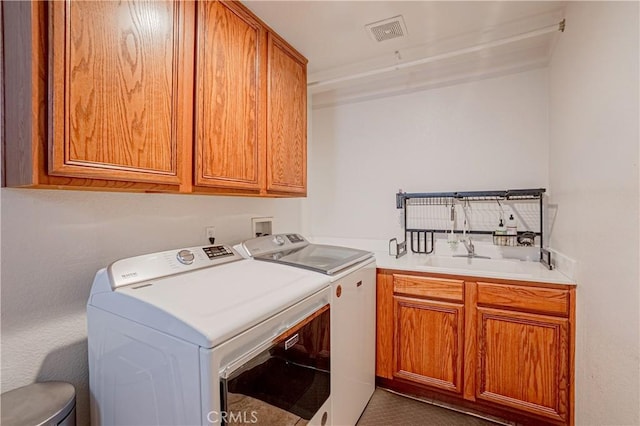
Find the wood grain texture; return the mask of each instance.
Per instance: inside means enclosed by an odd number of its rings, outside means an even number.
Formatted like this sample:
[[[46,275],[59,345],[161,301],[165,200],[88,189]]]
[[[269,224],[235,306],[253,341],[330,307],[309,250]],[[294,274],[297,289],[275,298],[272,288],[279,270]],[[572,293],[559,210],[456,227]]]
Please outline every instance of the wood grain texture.
[[[569,291],[570,302],[569,319],[569,365],[568,369],[569,379],[568,384],[569,388],[568,405],[568,424],[572,426],[575,424],[575,356],[576,318],[576,289],[572,287]]]
[[[573,404],[575,396],[574,376],[575,338],[575,285],[558,285],[530,282],[515,282],[508,280],[475,281],[467,278],[463,283],[464,299],[464,343],[462,392],[454,393],[446,386],[440,388],[414,374],[396,375],[390,379],[377,372],[378,379],[396,389],[422,395],[439,400],[458,404],[466,408],[499,415],[504,418],[528,425],[552,424],[557,425],[574,424],[574,411]],[[442,274],[418,273],[378,268],[378,277],[400,277],[408,281],[427,282],[434,279],[457,282],[464,277]],[[418,335],[412,343],[416,348],[407,348],[408,357],[413,357],[430,341]],[[416,293],[417,297],[439,297],[421,291],[411,290],[412,286],[402,285],[396,290]],[[394,345],[394,369],[400,351]],[[413,313],[413,324],[418,323],[419,314]],[[407,299],[425,303],[430,301],[407,297]],[[397,310],[393,322],[398,323]],[[479,288],[483,289],[481,304]],[[402,293],[397,293],[395,298],[402,297]]]
[[[183,193],[189,193],[193,191],[194,143],[193,139],[194,123],[194,104],[195,64],[196,17],[195,2],[183,2],[177,30],[179,37],[179,47],[177,53],[177,72],[178,80],[174,103],[176,114],[177,160],[177,172],[180,182],[179,191]]]
[[[558,289],[565,291],[576,287],[576,284],[560,284],[543,282],[527,281],[510,279],[494,278],[488,278],[485,276],[477,276],[461,275],[446,273],[420,272],[386,268],[378,268],[378,271],[393,274],[401,274],[415,276],[419,276],[431,278],[438,278],[465,281],[486,282],[496,284],[510,284],[525,287]]]
[[[4,112],[3,169],[4,181],[7,186],[19,186],[31,183],[36,175],[33,142],[39,138],[37,116],[33,118],[34,108],[37,108],[38,99],[30,95],[39,84],[38,64],[32,61],[32,55],[38,58],[37,42],[38,26],[34,18],[37,8],[29,2],[3,2],[3,62],[4,78],[3,82],[4,94],[3,98],[7,108]]]
[[[506,308],[562,315],[566,316],[569,312],[569,290],[550,289],[489,283],[483,282],[478,282],[478,299],[477,303],[481,305],[505,307]]]
[[[307,177],[307,111],[306,60],[275,34],[268,32],[268,78],[267,101],[267,173],[266,190],[272,192],[282,192],[291,194],[306,195]]]
[[[548,316],[484,308],[479,307],[477,311],[478,319],[478,366],[476,382],[477,390],[476,399],[492,402],[551,419],[565,422],[567,420],[569,399],[569,323],[567,319]]]
[[[412,381],[456,393],[462,393],[462,373],[464,321],[463,305],[443,302],[429,301],[399,296],[394,296],[394,315],[395,319],[394,338],[394,377]]]
[[[198,49],[196,70],[197,78],[196,90],[195,139],[195,184],[203,186],[260,190],[264,186],[265,168],[265,126],[264,122],[266,86],[266,32],[260,23],[235,2],[204,1],[198,3]]]
[[[302,81],[285,83],[295,87],[294,96],[283,96],[275,105],[288,105],[281,117],[295,117],[293,134],[302,134],[304,138],[285,151],[276,150],[280,158],[272,163],[284,166],[276,174],[297,183],[274,186],[267,191],[266,133],[267,129],[267,44],[263,36],[260,56],[257,122],[258,143],[257,184],[224,180],[224,186],[193,186],[195,159],[193,152],[196,36],[195,2],[67,2],[16,3],[23,11],[8,14],[16,24],[9,45],[16,59],[12,64],[14,72],[4,77],[15,90],[14,101],[23,103],[15,110],[20,119],[14,121],[13,137],[6,141],[7,152],[12,152],[6,162],[7,185],[40,188],[199,193],[277,197],[306,195],[306,59],[274,33],[269,38],[304,70]],[[260,25],[263,32],[272,31],[239,2],[220,2],[241,16]],[[275,66],[273,75],[280,79],[273,88],[283,87],[287,71]],[[103,104],[107,90],[112,91],[115,86],[117,92],[106,98],[110,105]],[[148,99],[152,99],[152,108],[140,110]],[[100,138],[106,135],[115,137],[101,145]],[[170,117],[168,141],[166,119],[168,110]],[[78,141],[77,135],[89,141],[84,145]],[[153,138],[151,150],[147,149],[150,134]],[[246,166],[240,173],[251,173]]]
[[[376,376],[392,379],[393,375],[393,363],[394,343],[393,339],[394,321],[393,278],[391,274],[377,273],[376,288]]]
[[[51,3],[50,62],[51,83],[51,129],[49,153],[49,175],[175,184],[181,183],[181,145],[178,140],[185,136],[187,128],[178,125],[183,118],[178,90],[181,76],[181,49],[184,13],[183,2],[138,1],[134,2],[67,2]]]
[[[458,301],[463,301],[463,281],[438,278],[419,277],[410,275],[394,274],[394,293],[430,298]]]
[[[25,187],[63,189],[85,189],[115,191],[137,191],[174,192],[179,188],[175,185],[140,182],[77,178],[53,176],[48,174],[48,144],[49,132],[47,126],[49,64],[47,60],[49,48],[48,25],[49,2],[12,2],[4,4],[4,22],[17,24],[9,31],[5,31],[5,36],[11,37],[5,39],[5,58],[11,58],[11,64],[7,63],[5,79],[7,89],[17,88],[18,97],[11,98],[7,92],[5,100],[13,106],[7,110],[7,137],[5,141],[6,154],[14,153],[13,157],[5,154],[6,185],[12,187]],[[16,113],[16,119],[8,119],[10,113]],[[9,138],[10,131],[14,131],[13,135]]]
[[[466,400],[475,401],[476,389],[476,376],[477,342],[476,338],[477,334],[476,308],[477,300],[477,286],[475,282],[464,282],[464,289],[465,293],[464,300],[464,318],[465,322],[464,341],[464,373],[463,396]]]

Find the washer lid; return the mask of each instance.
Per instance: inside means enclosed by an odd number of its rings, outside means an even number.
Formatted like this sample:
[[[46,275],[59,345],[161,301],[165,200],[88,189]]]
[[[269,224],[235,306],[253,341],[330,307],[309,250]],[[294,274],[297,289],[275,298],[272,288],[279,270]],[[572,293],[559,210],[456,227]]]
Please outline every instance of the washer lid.
[[[329,245],[312,244],[299,234],[279,234],[261,237],[245,241],[243,246],[247,253],[255,259],[273,262],[311,270],[325,274],[332,275],[352,265],[373,257],[373,253],[366,251],[345,247]]]
[[[240,260],[221,265],[151,280],[117,288],[112,291],[94,291],[105,286],[101,282],[106,274],[105,270],[100,271],[96,277],[89,305],[118,315],[206,348],[211,348],[322,289],[329,285],[328,277],[307,271],[270,263]]]
[[[323,273],[323,274],[332,275],[350,266],[363,261],[372,257],[373,253],[366,251],[344,247],[328,245],[309,244],[304,247],[279,252],[256,256],[255,259],[269,261],[311,270]]]

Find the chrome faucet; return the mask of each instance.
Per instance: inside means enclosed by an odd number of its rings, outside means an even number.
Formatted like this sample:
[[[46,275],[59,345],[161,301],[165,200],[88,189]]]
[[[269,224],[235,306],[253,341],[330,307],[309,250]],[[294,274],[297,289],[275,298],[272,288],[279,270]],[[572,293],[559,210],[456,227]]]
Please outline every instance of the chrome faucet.
[[[461,240],[465,247],[468,253],[465,255],[453,255],[453,257],[465,257],[471,259],[471,258],[486,259],[490,259],[490,257],[486,256],[477,255],[475,252],[475,247],[470,236],[467,240],[463,239]]]
[[[471,237],[468,237],[468,241],[466,240],[462,240],[463,243],[468,253],[468,257],[475,257],[475,247],[473,244]]]

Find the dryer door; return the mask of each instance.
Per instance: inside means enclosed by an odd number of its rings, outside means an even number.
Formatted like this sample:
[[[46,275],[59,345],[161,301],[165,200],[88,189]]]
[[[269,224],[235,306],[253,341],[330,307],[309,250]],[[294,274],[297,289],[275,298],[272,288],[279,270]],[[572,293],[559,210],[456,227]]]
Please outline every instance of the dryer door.
[[[243,355],[227,365],[221,377],[221,404],[224,424],[258,423],[262,424],[293,425],[302,419],[308,421],[312,419],[330,396],[330,307],[326,304],[277,337],[267,346]]]

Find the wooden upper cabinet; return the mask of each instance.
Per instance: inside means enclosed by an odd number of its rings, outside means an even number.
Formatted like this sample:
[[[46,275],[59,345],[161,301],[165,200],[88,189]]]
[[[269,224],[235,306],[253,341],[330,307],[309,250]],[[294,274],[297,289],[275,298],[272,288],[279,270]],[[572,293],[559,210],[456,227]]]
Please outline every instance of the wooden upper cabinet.
[[[182,183],[185,154],[190,138],[189,102],[184,102],[184,94],[191,84],[185,45],[185,2],[154,1],[102,2],[66,1],[50,3],[49,79],[51,98],[48,169],[49,175],[71,177],[176,184]]]
[[[204,0],[199,2],[144,0],[118,1],[65,1],[3,2],[5,105],[5,128],[4,173],[7,187],[98,189],[134,191],[226,193],[271,196],[306,196],[306,59],[274,33],[248,9],[237,1]]]
[[[203,1],[197,3],[197,44],[196,67],[194,152],[195,158],[194,185],[207,187],[249,189],[258,191],[264,186],[265,166],[264,150],[265,144],[264,116],[265,112],[266,58],[266,33],[264,27],[242,7],[233,2]]]
[[[307,177],[307,110],[306,59],[299,54],[280,38],[272,33],[268,33],[268,78],[267,101],[267,191],[275,193],[286,193],[302,195],[306,195]]]

